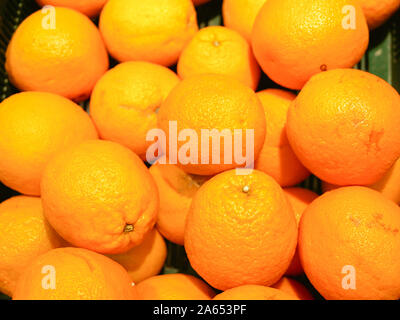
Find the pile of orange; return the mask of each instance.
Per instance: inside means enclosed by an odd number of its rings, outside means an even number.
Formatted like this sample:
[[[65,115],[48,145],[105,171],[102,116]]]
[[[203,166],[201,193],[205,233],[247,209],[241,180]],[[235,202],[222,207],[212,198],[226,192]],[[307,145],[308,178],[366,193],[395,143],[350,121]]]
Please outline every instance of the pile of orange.
[[[0,183],[20,194],[0,203],[0,291],[14,299],[199,300],[311,300],[321,296],[326,299],[400,299],[400,95],[388,82],[368,72],[353,69],[368,48],[370,30],[382,25],[400,6],[399,0],[167,0],[104,0],[90,1],[36,0],[45,9],[33,13],[20,24],[7,45],[5,67],[11,83],[21,91],[0,102]],[[224,25],[205,27],[196,15],[219,5]],[[265,87],[266,76],[277,85]]]

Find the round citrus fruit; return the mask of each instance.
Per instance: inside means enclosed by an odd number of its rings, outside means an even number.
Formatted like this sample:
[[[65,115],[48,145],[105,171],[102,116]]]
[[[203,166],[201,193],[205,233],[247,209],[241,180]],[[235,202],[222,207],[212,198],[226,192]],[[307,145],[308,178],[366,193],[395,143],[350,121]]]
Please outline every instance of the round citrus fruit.
[[[60,248],[52,250],[38,257],[27,267],[19,278],[13,299],[16,300],[131,300],[135,298],[135,293],[132,287],[132,283],[128,274],[122,266],[110,259],[100,254],[81,248],[70,248]]]
[[[201,276],[212,286],[220,290],[225,290],[246,284],[271,285],[280,279],[288,267],[296,249],[297,239],[297,228],[294,213],[281,188],[274,179],[260,171],[254,170],[250,174],[238,175],[235,169],[219,174],[204,183],[194,196],[187,219],[185,234],[185,248],[190,262],[195,271]]]
[[[265,118],[262,106],[255,92],[238,81],[227,76],[210,74],[189,77],[175,87],[162,105],[158,114],[158,124],[162,132],[166,133],[165,150],[170,162],[179,165],[187,172],[200,175],[210,175],[241,166],[251,166],[262,147],[265,135]]]
[[[258,92],[257,94],[264,108],[267,126],[264,144],[258,157],[255,163],[255,168],[264,172],[273,177],[280,185],[284,187],[296,185],[306,179],[310,173],[297,158],[289,144],[286,133],[286,128],[287,114],[290,104],[296,96],[290,92],[279,89],[269,89]]]
[[[179,76],[183,79],[193,75],[210,73],[228,75],[240,81],[254,90],[257,88],[260,77],[260,69],[255,59],[251,49],[247,41],[237,32],[221,26],[211,26],[202,29],[197,33],[187,45],[182,52],[179,59],[177,68]]]
[[[142,60],[168,66],[176,63],[183,48],[198,30],[196,14],[192,1],[188,0],[109,0],[102,11],[100,18],[99,26],[110,54],[119,61]]]
[[[367,20],[369,27],[372,29],[379,27],[381,25],[392,16],[392,14],[400,8],[400,0],[359,0],[362,8]]]
[[[369,40],[368,26],[361,8],[354,0],[268,0],[261,9],[255,21],[252,33],[252,45],[255,56],[264,72],[274,81],[283,86],[292,89],[301,89],[311,76],[326,70],[352,67],[359,62],[367,48]]]
[[[385,198],[377,191],[364,187],[345,187],[326,193],[311,203],[303,214],[300,224],[299,239],[299,252],[303,268],[308,278],[321,295],[327,299],[400,299],[400,261],[399,257],[400,247],[400,208],[393,202]]]
[[[5,185],[22,193],[30,195],[40,195],[40,180],[45,166],[51,157],[58,152],[68,147],[89,139],[97,139],[96,129],[89,117],[78,105],[63,97],[54,94],[38,92],[22,92],[14,95],[4,100],[0,105],[0,179]]]
[[[310,292],[299,282],[293,279],[285,277],[284,277],[279,281],[273,285],[273,287],[293,296],[299,299],[300,300],[314,300],[314,299]]]
[[[32,14],[21,23],[15,32],[8,46],[6,54],[6,69],[12,83],[19,89],[25,91],[43,91],[55,93],[77,101],[82,101],[88,98],[96,82],[108,69],[108,56],[100,34],[95,25],[84,15],[72,9],[56,7],[54,12],[46,13],[39,11]]]
[[[214,291],[203,281],[190,275],[182,274],[166,274],[149,278],[141,282],[135,286],[138,298],[142,300],[211,300],[215,295]]]
[[[294,296],[287,293],[283,291],[274,288],[257,285],[243,285],[228,290],[215,296],[213,300],[298,300]]]
[[[150,129],[157,128],[157,117],[156,112],[171,90],[178,84],[179,80],[178,76],[168,68],[147,62],[132,61],[120,64],[106,73],[97,83],[92,94],[90,104],[90,114],[99,132],[101,138],[119,143],[127,147],[143,158],[145,158],[147,149],[151,143],[146,141],[146,136]]]
[[[298,158],[308,169],[322,180],[339,185],[370,185],[381,179],[399,157],[400,153],[400,96],[388,83],[374,75],[356,69],[337,69],[315,75],[306,85],[291,105],[288,112],[287,133],[291,145]]]
[[[109,0],[81,0],[77,1],[65,0],[37,0],[37,3],[41,6],[49,5],[54,6],[67,7],[78,11],[90,17],[94,17],[98,15],[105,4]]]
[[[98,252],[111,254],[122,253],[141,243],[144,237],[152,228],[156,220],[159,204],[157,188],[148,170],[139,157],[128,149],[113,142],[97,140],[91,140],[67,149],[53,157],[45,169],[41,183],[42,198],[45,216],[58,233],[66,240],[76,246],[93,250]]]

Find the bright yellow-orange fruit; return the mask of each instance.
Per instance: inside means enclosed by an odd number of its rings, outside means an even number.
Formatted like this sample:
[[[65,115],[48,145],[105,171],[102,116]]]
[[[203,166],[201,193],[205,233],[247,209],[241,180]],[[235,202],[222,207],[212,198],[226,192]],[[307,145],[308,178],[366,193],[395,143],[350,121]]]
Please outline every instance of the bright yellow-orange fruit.
[[[311,203],[303,214],[300,224],[299,239],[299,251],[302,264],[307,277],[322,296],[327,299],[393,299],[397,300],[400,296],[400,233],[400,207],[384,197],[377,191],[364,187],[345,187],[326,193]]]
[[[102,11],[100,18],[99,26],[109,52],[116,59],[121,62],[133,60],[143,60],[167,66],[176,63],[183,48],[198,30],[196,12],[191,0],[109,0]]]
[[[322,180],[338,185],[369,185],[378,182],[400,156],[400,97],[396,90],[383,80],[374,75],[356,69],[337,69],[318,74],[309,81],[291,105],[288,112],[287,133],[291,145],[298,158],[308,169]]]
[[[261,149],[264,141],[266,128],[264,112],[261,103],[253,90],[247,87],[238,81],[227,76],[210,74],[189,77],[175,87],[162,105],[158,114],[158,124],[160,129],[166,133],[166,143],[165,150],[170,162],[176,163],[189,173],[201,175],[212,175],[230,169],[238,167],[251,166]],[[176,141],[176,145],[170,143]]]
[[[22,92],[14,95],[4,100],[0,105],[0,180],[7,186],[24,194],[33,195],[40,195],[40,180],[45,166],[51,157],[68,147],[89,139],[97,139],[96,129],[89,117],[78,105],[63,97],[54,94],[38,92]]]
[[[13,299],[16,300],[131,300],[136,298],[135,293],[133,289],[131,280],[124,268],[114,261],[102,255],[85,249],[68,247],[70,248],[60,248],[49,251],[35,259],[24,271],[19,279]]]
[[[65,0],[36,0],[39,5],[42,6],[48,5],[55,6],[67,7],[79,11],[84,14],[90,17],[94,17],[98,15],[105,4],[109,0],[81,0],[77,1]]]
[[[90,104],[90,114],[99,132],[101,138],[119,143],[129,148],[145,160],[147,148],[152,144],[146,141],[146,136],[149,131],[157,127],[157,110],[173,88],[179,83],[179,78],[174,72],[165,67],[146,62],[133,61],[120,64],[106,73],[97,83],[92,94]]]
[[[257,94],[264,108],[267,127],[265,139],[263,147],[255,163],[255,168],[264,172],[273,177],[280,185],[284,187],[296,185],[307,178],[310,173],[297,158],[292,149],[287,138],[286,131],[287,114],[290,104],[296,97],[295,95],[290,92],[278,89],[268,89],[258,92]]]
[[[366,17],[369,27],[372,29],[379,27],[381,25],[392,16],[392,14],[400,8],[400,0],[359,0],[361,6]]]
[[[45,216],[60,235],[73,245],[93,250],[98,252],[111,254],[122,253],[141,243],[146,234],[152,229],[156,221],[159,204],[157,187],[148,170],[139,157],[128,149],[113,142],[98,140],[93,140],[84,142],[59,153],[51,159],[45,170],[41,183],[42,198]]]
[[[225,290],[246,284],[271,285],[280,279],[287,269],[294,254],[297,242],[297,228],[294,213],[281,188],[274,179],[262,172],[254,169],[252,173],[245,175],[238,175],[234,169],[217,175],[203,184],[194,196],[187,220],[185,235],[185,248],[190,262],[195,271],[212,286],[220,290]]]
[[[44,91],[58,94],[77,101],[82,101],[88,98],[96,82],[106,71],[109,65],[108,56],[101,36],[97,28],[89,18],[79,12],[68,8],[56,7],[54,13],[38,11],[32,14],[21,23],[15,32],[8,46],[6,54],[6,69],[12,83],[19,89],[25,91]]]
[[[301,89],[311,76],[326,70],[353,67],[362,57],[367,48],[369,40],[369,32],[365,17],[360,6],[353,0],[268,0],[261,9],[255,21],[252,33],[252,47],[257,60],[263,70],[272,80],[285,87],[292,89]]]
[[[314,300],[314,299],[310,292],[299,282],[293,279],[285,277],[284,277],[279,281],[273,285],[273,287],[293,296],[301,300]]]
[[[150,277],[157,275],[161,270],[167,256],[167,249],[165,241],[157,229],[154,229],[146,235],[141,243],[125,253],[114,255],[109,255],[109,257],[123,266],[128,272],[133,282],[136,283],[140,282]]]
[[[138,298],[141,300],[211,300],[215,295],[214,291],[203,281],[190,275],[182,274],[165,274],[146,279],[135,286]]]
[[[42,206],[40,198],[24,196],[16,196],[4,201],[0,205],[0,291],[11,297],[17,281],[24,268],[36,257],[50,250],[61,246],[62,240],[51,227],[44,218]]]
[[[257,285],[243,285],[225,291],[215,296],[213,300],[298,300],[294,296],[287,293],[281,290],[274,288]]]
[[[221,26],[210,26],[200,30],[187,45],[180,56],[177,67],[178,75],[183,79],[193,75],[210,73],[228,75],[240,81],[254,90],[257,88],[260,77],[260,69],[256,61],[249,45],[245,39],[237,32]]]

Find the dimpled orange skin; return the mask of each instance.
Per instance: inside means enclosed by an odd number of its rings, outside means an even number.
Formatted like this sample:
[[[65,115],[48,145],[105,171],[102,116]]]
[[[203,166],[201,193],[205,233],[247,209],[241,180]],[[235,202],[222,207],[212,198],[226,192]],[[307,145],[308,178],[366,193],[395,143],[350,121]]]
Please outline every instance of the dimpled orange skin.
[[[290,89],[301,89],[310,77],[325,70],[352,67],[359,62],[367,48],[369,40],[369,33],[367,24],[361,8],[352,0],[268,0],[263,6],[256,18],[252,32],[252,45],[255,56],[264,72],[275,82]],[[343,13],[343,8],[350,5],[355,7],[355,29],[345,29],[342,24],[349,12]]]
[[[143,241],[139,245],[134,247],[125,253],[114,255],[109,255],[109,257],[123,266],[127,271],[134,283],[138,283],[150,277],[157,275],[161,270],[167,256],[167,249],[165,241],[157,229],[153,229],[145,236]]]
[[[0,291],[11,297],[17,281],[24,268],[37,256],[50,250],[61,246],[62,240],[51,227],[44,218],[42,206],[40,198],[24,196],[16,196],[6,200],[0,204],[0,226],[1,230],[0,237]]]
[[[243,175],[237,175],[236,170],[231,170],[217,175],[203,184],[194,196],[187,219],[185,234],[185,248],[191,265],[202,278],[215,288],[225,290],[246,284],[271,285],[280,279],[288,267],[295,251],[297,240],[297,227],[293,211],[281,188],[271,177],[260,171],[253,170],[251,174]]]
[[[169,66],[176,63],[183,48],[198,30],[196,12],[191,0],[109,0],[105,6],[100,16],[99,26],[109,52],[116,59],[121,62],[135,60],[142,60],[151,62],[165,66]]]
[[[215,296],[215,292],[202,280],[186,274],[165,274],[146,279],[138,284],[134,287],[136,291],[139,300],[210,300]]]
[[[245,285],[226,290],[226,291],[215,296],[213,300],[298,300],[294,296],[287,293],[281,290],[273,288],[257,285]]]
[[[320,179],[336,185],[370,185],[380,180],[400,156],[400,96],[388,83],[374,75],[359,70],[349,69],[338,69],[325,72],[314,76],[306,85],[289,108],[287,127],[287,134],[291,145],[298,158],[306,167]]]
[[[23,91],[43,91],[55,93],[77,101],[82,101],[88,98],[96,82],[106,71],[109,65],[107,52],[98,29],[86,16],[72,9],[55,7],[56,22],[55,29],[48,26],[51,20],[47,22],[45,14],[40,11],[33,13],[20,24],[9,43],[6,54],[6,69],[11,82],[19,89]],[[45,22],[47,27],[42,27]]]
[[[139,157],[128,149],[113,142],[97,140],[91,140],[77,145],[57,154],[48,164],[41,182],[42,199],[45,215],[49,222],[64,239],[76,246],[107,254],[123,253],[142,242],[144,237],[152,228],[156,221],[159,204],[157,188],[148,170]]]
[[[79,106],[67,99],[54,94],[39,92],[24,92],[13,95],[1,102],[0,107],[0,181],[9,187],[27,195],[40,195],[40,180],[45,166],[53,155],[70,146],[85,140],[97,138],[97,132],[89,116]]]
[[[301,219],[299,233],[299,251],[302,264],[307,277],[322,296],[327,299],[343,299],[347,300],[358,299],[364,300],[369,299],[400,299],[400,261],[399,257],[400,247],[400,209],[396,204],[382,196],[379,192],[365,187],[354,186],[352,187],[344,187],[324,194],[308,206]],[[347,290],[343,288],[342,282],[349,283],[345,277],[353,276],[347,271],[342,272],[344,266],[350,266],[354,267],[356,279],[356,289]]]
[[[153,143],[145,140],[148,131],[157,127],[157,117],[156,112],[169,93],[179,82],[179,78],[174,72],[165,67],[146,62],[138,61],[133,61],[120,64],[106,73],[97,83],[92,94],[90,104],[90,114],[99,132],[101,138],[119,143],[127,147],[136,153],[145,160],[147,148]]]
[[[254,22],[259,11],[264,4],[268,0],[224,0],[223,3],[222,10],[224,25],[229,28],[235,30],[241,34],[249,43],[251,40],[251,35]]]
[[[298,225],[300,222],[301,216],[310,203],[316,199],[318,195],[310,190],[302,188],[287,188],[283,190],[289,201],[294,211],[297,223]],[[298,249],[297,248],[291,263],[288,269],[286,270],[285,275],[291,276],[295,276],[303,274],[303,269],[301,265]]]
[[[359,0],[362,8],[367,20],[370,30],[378,27],[381,25],[392,16],[392,14],[398,10],[400,6],[400,0]]]
[[[177,68],[179,76],[183,79],[193,75],[210,73],[221,74],[231,76],[254,90],[257,88],[260,77],[260,69],[249,45],[245,39],[237,32],[221,26],[210,26],[200,30],[187,45],[184,49],[179,59]]]
[[[18,282],[15,293],[12,298],[15,300],[134,300],[136,296],[132,286],[131,280],[124,268],[114,261],[100,254],[85,249],[67,247],[69,248],[60,248],[52,250],[38,257],[25,269]],[[52,272],[50,269],[43,269],[47,266],[54,267],[55,275],[55,289],[49,289],[43,288],[43,283],[50,285]]]
[[[264,172],[271,176],[283,187],[296,185],[306,179],[310,174],[308,171],[297,158],[292,149],[287,138],[286,131],[287,113],[291,102],[297,97],[290,92],[278,89],[269,89],[258,92],[257,94],[264,108],[267,126],[267,130],[263,147],[255,163],[255,168]]]
[[[171,161],[171,156],[176,156],[178,165],[186,172],[199,175],[212,175],[233,168],[247,165],[234,157],[234,152],[240,152],[238,141],[242,143],[242,154],[250,159],[253,154],[255,159],[258,155],[264,142],[266,128],[264,112],[261,103],[253,90],[247,87],[238,81],[227,76],[211,74],[191,76],[184,80],[173,89],[160,108],[158,115],[158,125],[166,134],[166,154]],[[197,147],[198,152],[197,163],[191,163],[183,164],[181,160],[182,146],[187,144],[188,138],[184,141],[177,141],[177,154],[172,146],[172,154],[169,147],[170,134],[169,126],[171,121],[176,121],[178,135],[183,129],[190,129],[196,132],[198,139],[197,143],[192,144]],[[227,140],[232,142],[232,148],[227,148],[228,155],[224,151],[224,139],[221,139],[219,165],[212,158],[213,153],[218,157],[217,152],[212,149],[212,129],[218,130],[220,134],[223,129],[228,129]],[[254,133],[254,154],[250,149],[246,154],[246,132],[247,128]],[[209,149],[202,149],[201,138],[203,129],[210,130],[209,142]],[[243,136],[233,141],[234,129]],[[207,154],[207,150],[209,155],[204,159],[209,161],[207,165],[200,154]],[[231,163],[225,161],[225,157],[232,159]],[[192,154],[193,160],[196,161],[195,154]],[[207,137],[202,139],[207,142]]]
[[[272,286],[272,287],[280,290],[288,294],[292,295],[300,300],[314,300],[314,299],[310,292],[299,282],[293,279],[285,277],[284,277]]]
[[[94,17],[98,15],[105,4],[109,0],[81,0],[77,1],[63,0],[37,0],[37,3],[41,6],[50,5],[55,6],[68,7],[76,10],[90,17]]]

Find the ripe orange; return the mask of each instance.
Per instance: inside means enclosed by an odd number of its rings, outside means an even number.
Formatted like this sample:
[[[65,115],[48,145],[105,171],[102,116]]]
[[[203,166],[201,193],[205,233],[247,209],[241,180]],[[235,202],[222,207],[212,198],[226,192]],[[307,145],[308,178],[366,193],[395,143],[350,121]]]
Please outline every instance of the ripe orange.
[[[322,180],[339,185],[369,185],[378,182],[400,156],[400,96],[388,83],[374,75],[359,70],[349,69],[337,69],[316,75],[308,82],[292,104],[288,113],[287,133],[291,146],[300,160],[308,169]]]
[[[293,279],[285,277],[283,277],[280,281],[273,285],[273,287],[293,296],[299,299],[300,300],[314,300],[314,299],[310,292],[299,282]]]
[[[310,173],[297,158],[292,149],[287,138],[286,131],[287,114],[290,104],[296,96],[290,92],[278,89],[269,89],[258,92],[257,94],[264,108],[267,126],[267,128],[264,145],[255,163],[255,168],[264,172],[271,176],[282,186],[292,186],[297,184],[306,179]]]
[[[301,217],[303,213],[310,203],[315,200],[318,196],[317,194],[307,189],[301,188],[288,188],[283,190],[289,201],[294,211],[297,223],[299,225]],[[297,248],[291,263],[288,269],[286,270],[285,275],[294,276],[299,275],[303,273],[303,268],[302,268],[299,256],[298,250]]]
[[[299,245],[300,258],[306,275],[317,290],[327,299],[399,299],[400,295],[400,238],[399,234],[400,226],[400,208],[393,202],[385,198],[377,191],[364,187],[355,186],[342,188],[326,193],[310,204],[304,213],[300,222]]]
[[[137,295],[140,300],[211,300],[215,295],[214,291],[204,282],[201,280],[192,276],[184,274],[166,274],[164,275],[154,276],[143,281],[136,285],[135,288]]]
[[[153,229],[145,236],[141,244],[131,249],[125,253],[114,255],[109,255],[109,257],[123,266],[128,272],[133,282],[136,283],[140,282],[150,277],[157,275],[161,270],[167,256],[167,249],[166,244],[163,238],[157,230]]]
[[[128,62],[120,64],[106,73],[97,83],[92,94],[90,104],[90,113],[102,139],[105,139],[120,143],[133,151],[144,159],[145,159],[147,149],[152,143],[146,141],[146,136],[149,130],[157,127],[157,117],[156,112],[171,90],[178,84],[179,80],[178,76],[173,72],[165,67],[145,62]]]
[[[60,248],[49,251],[35,259],[24,271],[19,279],[13,299],[16,300],[131,300],[135,298],[135,295],[130,278],[126,271],[117,263],[107,257],[85,249],[68,247],[70,248]],[[50,288],[53,283],[55,288]]]
[[[152,228],[156,220],[159,204],[157,188],[148,170],[138,156],[126,148],[113,142],[97,140],[93,140],[84,142],[59,153],[50,161],[45,170],[41,183],[42,198],[45,216],[60,235],[73,245],[93,250],[98,252],[111,254],[122,253],[141,243],[144,237]]]
[[[203,184],[194,196],[187,220],[185,235],[185,248],[192,267],[211,285],[220,290],[225,290],[246,284],[271,285],[280,279],[288,267],[295,251],[297,240],[297,227],[293,211],[281,188],[271,177],[260,171],[254,170],[251,174],[243,175],[237,175],[235,169],[217,175]]]
[[[43,211],[40,198],[23,196],[16,196],[4,201],[0,205],[0,291],[10,296],[12,295],[18,278],[26,266],[36,257],[50,250],[61,246],[61,239],[51,227],[44,218]]]
[[[198,176],[187,173],[177,166],[172,164],[162,164],[157,162],[150,167],[150,171],[158,188],[160,199],[160,208],[157,223],[157,228],[166,239],[180,245],[184,245],[184,234],[187,215],[194,195],[202,184],[210,177],[206,176]]]
[[[256,61],[249,45],[245,39],[237,32],[221,26],[210,26],[200,30],[187,45],[184,49],[179,59],[177,68],[179,76],[183,79],[193,75],[210,73],[228,75],[240,81],[254,90],[257,88],[260,77],[260,69]]]
[[[298,300],[294,296],[287,293],[283,291],[274,288],[257,285],[245,285],[226,290],[226,291],[215,296],[213,300]]]
[[[293,89],[301,89],[311,76],[326,70],[341,68],[353,67],[362,57],[367,48],[369,37],[368,27],[361,8],[354,0],[268,0],[261,9],[255,21],[252,33],[252,46],[257,60],[264,71],[272,80],[285,87]],[[355,16],[350,16],[346,10],[354,11]],[[354,20],[354,26],[348,23]]]
[[[90,17],[94,17],[98,15],[105,4],[109,0],[81,0],[77,1],[63,0],[37,0],[37,3],[41,6],[50,5],[55,6],[68,7],[76,10]]]
[[[247,165],[236,156],[238,152],[250,162],[252,157],[256,158],[262,147],[264,141],[266,124],[262,106],[254,91],[239,82],[227,76],[211,74],[190,77],[184,80],[174,88],[162,105],[158,114],[158,125],[166,134],[166,153],[170,161],[179,165],[187,172],[200,175],[212,175],[233,168]],[[180,135],[181,141],[177,141],[177,150],[168,142],[174,139],[175,132],[169,130],[170,126],[176,120],[177,133]],[[184,129],[191,129],[196,135],[186,136]],[[253,132],[255,139],[246,139],[247,132]],[[219,152],[215,145],[213,139],[221,142]],[[254,150],[247,148],[246,143],[250,146],[253,141]],[[193,147],[184,153],[188,145]],[[209,135],[204,134],[204,130],[209,130]],[[218,135],[213,133],[217,131]]]
[[[247,41],[251,42],[251,35],[254,22],[261,8],[267,0],[224,0],[223,3],[222,10],[224,25],[229,28],[235,30],[241,34]]]
[[[88,115],[77,105],[65,98],[54,94],[38,92],[26,92],[16,94],[4,100],[0,105],[0,179],[5,185],[22,193],[30,195],[40,195],[40,180],[45,166],[51,157],[58,152],[70,146],[88,139],[97,139],[97,134],[95,128]]]
[[[392,14],[400,8],[400,0],[359,0],[362,8],[367,20],[370,30],[378,27],[391,17]]]
[[[198,30],[196,14],[192,1],[188,0],[109,0],[102,11],[100,18],[99,26],[109,52],[116,59],[120,61],[141,60],[147,61],[167,66],[176,63],[183,48]]]
[[[22,91],[43,91],[55,93],[77,101],[82,101],[88,98],[96,82],[108,69],[108,56],[100,34],[95,25],[84,15],[74,10],[66,8],[56,7],[53,27],[51,16],[40,11],[35,12],[21,23],[13,35],[6,52],[6,69],[12,83]]]

